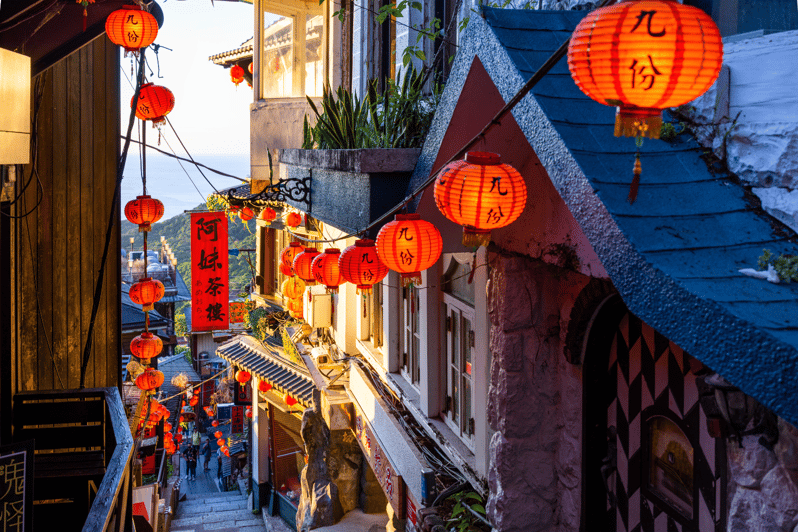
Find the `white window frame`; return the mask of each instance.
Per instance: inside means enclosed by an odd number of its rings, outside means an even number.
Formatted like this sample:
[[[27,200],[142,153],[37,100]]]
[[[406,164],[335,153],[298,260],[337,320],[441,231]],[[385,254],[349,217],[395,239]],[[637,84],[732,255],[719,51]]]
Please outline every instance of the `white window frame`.
[[[473,367],[476,355],[475,340],[476,332],[475,328],[476,312],[474,308],[461,300],[447,293],[443,293],[443,309],[445,328],[444,344],[446,395],[446,409],[442,416],[447,425],[472,451],[474,447],[475,417],[475,391],[472,371],[466,371],[466,354],[470,351],[470,363]],[[463,392],[467,381],[470,391],[470,396],[467,401]],[[468,333],[465,332],[465,322],[469,323]],[[457,387],[457,395],[455,398],[455,378]],[[468,406],[469,416],[464,415]],[[456,367],[453,361],[453,357],[456,361]]]
[[[418,391],[421,381],[421,351],[422,341],[420,327],[421,322],[419,288],[413,284],[405,288],[400,288],[400,345],[399,356],[400,374]],[[416,320],[412,319],[415,313]]]

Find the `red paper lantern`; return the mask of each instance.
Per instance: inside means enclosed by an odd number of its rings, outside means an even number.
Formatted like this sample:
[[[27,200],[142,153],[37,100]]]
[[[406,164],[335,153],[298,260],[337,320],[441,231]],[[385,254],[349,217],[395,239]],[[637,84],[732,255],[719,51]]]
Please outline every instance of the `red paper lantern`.
[[[229,457],[229,449],[226,445],[222,445],[220,449],[221,449],[222,453],[226,455],[225,456]]]
[[[487,245],[490,241],[490,230],[507,226],[518,218],[525,208],[527,193],[525,182],[519,172],[509,165],[501,164],[499,154],[484,152],[468,152],[465,159],[449,163],[440,173],[435,182],[434,193],[436,205],[446,218],[464,227],[463,244],[467,246]]]
[[[275,210],[269,207],[265,207],[261,212],[258,219],[263,220],[267,226],[276,219],[277,215]]]
[[[336,248],[328,248],[323,253],[316,256],[312,263],[311,271],[316,281],[321,284],[324,284],[329,292],[338,292],[338,287],[345,281],[340,271],[339,262],[341,251]]]
[[[169,434],[170,439],[172,437],[171,433],[173,426],[172,427],[171,423],[165,422],[164,427],[164,429],[165,433]]]
[[[162,202],[147,195],[141,195],[128,202],[125,207],[125,215],[128,221],[139,226],[139,232],[148,232],[151,228],[151,224],[160,220],[164,213],[164,207]]]
[[[179,430],[179,433],[172,439],[178,443],[182,442],[183,437],[182,436],[182,435]]]
[[[197,406],[199,402],[199,398],[197,395],[193,395],[188,403],[192,406]]]
[[[263,392],[267,392],[272,389],[272,385],[269,383],[263,380],[262,379],[259,383],[258,387],[259,391]]]
[[[291,242],[288,246],[281,251],[280,256],[280,260],[281,264],[285,264],[293,270],[293,262],[296,255],[302,252],[302,247],[301,243],[297,242]]]
[[[226,440],[222,438],[218,438],[217,441],[217,445],[219,445],[221,447],[225,445],[226,441]]]
[[[244,370],[238,370],[235,375],[235,378],[237,382],[242,385],[246,384],[251,378],[251,374],[248,372]]]
[[[214,433],[214,437],[218,439],[221,438],[222,438],[223,434],[222,431],[215,431]]]
[[[239,217],[241,220],[246,222],[254,218],[255,217],[255,213],[254,212],[251,208],[247,207],[243,207],[238,213]]]
[[[358,293],[370,293],[373,285],[380,281],[387,275],[388,269],[379,258],[373,240],[367,239],[356,240],[354,245],[346,248],[342,253],[339,259],[340,272],[345,280],[356,285]]]
[[[175,104],[175,99],[173,94],[168,88],[155,85],[151,83],[146,83],[141,86],[138,102],[135,102],[135,94],[131,102],[131,106],[136,105],[136,116],[142,120],[149,120],[155,125],[162,124],[165,120],[165,116],[171,112]]]
[[[288,310],[290,315],[296,319],[303,319],[303,302],[302,298],[297,298],[295,299],[289,299],[287,305]]]
[[[305,282],[297,277],[290,277],[281,283],[281,291],[284,296],[290,299],[300,298],[304,294],[305,286],[306,288]]]
[[[162,385],[164,381],[164,375],[163,373],[152,368],[146,368],[144,372],[135,380],[135,384],[140,390],[147,391],[154,390]]]
[[[241,66],[237,65],[233,65],[230,70],[230,74],[231,80],[236,86],[241,83],[244,79],[245,74],[244,70]]]
[[[140,49],[148,46],[154,42],[158,32],[158,23],[153,15],[143,10],[138,5],[126,5],[110,14],[106,20],[105,29],[109,38],[114,44],[124,47],[126,53],[136,53]]]
[[[163,346],[163,342],[158,336],[148,332],[144,332],[133,339],[130,345],[131,354],[132,354],[148,364],[150,359],[156,357],[161,353]]]
[[[153,310],[155,302],[158,302],[163,296],[165,291],[164,286],[160,281],[149,278],[144,278],[133,284],[129,290],[129,296],[134,303],[141,305],[144,311],[148,311]]]
[[[292,406],[297,404],[299,402],[295,398],[289,395],[287,395],[285,401],[288,406]]]
[[[253,414],[251,410],[247,410],[245,413],[246,417],[250,419],[253,417]]]
[[[250,74],[253,74],[253,62],[250,62],[248,66],[248,70]]]
[[[218,427],[219,425],[219,424],[218,420],[213,420],[211,424],[214,427]]]
[[[376,246],[379,257],[388,268],[400,273],[403,287],[412,283],[421,284],[421,271],[431,267],[439,259],[442,249],[442,239],[440,233],[434,225],[421,219],[419,214],[397,214],[394,221],[385,225],[380,231],[376,240]]]
[[[280,270],[281,273],[285,276],[293,276],[294,274],[292,267],[292,266],[281,262],[279,266]]]
[[[592,11],[578,24],[569,43],[568,63],[573,79],[585,94],[599,103],[617,107],[615,135],[658,138],[662,123],[660,110],[685,104],[700,96],[713,85],[722,67],[723,47],[719,30],[710,17],[701,9],[668,0],[640,0],[623,2]]]
[[[313,260],[321,253],[313,247],[307,247],[300,253],[295,256],[292,266],[295,274],[309,285],[315,285],[315,279],[311,270]]]
[[[299,213],[295,212],[290,212],[286,217],[286,225],[292,228],[298,227],[302,222],[302,217]]]

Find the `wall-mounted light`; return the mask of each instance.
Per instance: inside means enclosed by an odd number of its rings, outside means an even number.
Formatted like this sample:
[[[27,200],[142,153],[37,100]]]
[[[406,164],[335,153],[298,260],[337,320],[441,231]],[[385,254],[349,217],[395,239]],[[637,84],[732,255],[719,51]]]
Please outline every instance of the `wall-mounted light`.
[[[713,388],[715,400],[722,417],[738,442],[741,446],[743,436],[761,434],[759,444],[771,451],[779,438],[778,424],[776,415],[752,397],[748,396],[738,388],[732,385],[721,376],[716,373],[705,378],[704,382]],[[747,428],[753,420],[753,428]]]

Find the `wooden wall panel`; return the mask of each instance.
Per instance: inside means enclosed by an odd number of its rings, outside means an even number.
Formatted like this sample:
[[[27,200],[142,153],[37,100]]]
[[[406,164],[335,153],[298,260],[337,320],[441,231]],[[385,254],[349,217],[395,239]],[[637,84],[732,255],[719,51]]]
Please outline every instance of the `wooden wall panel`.
[[[113,202],[119,143],[119,61],[117,49],[102,36],[42,73],[45,85],[38,125],[38,172],[42,186],[29,186],[16,214],[21,214],[35,207],[40,195],[43,200],[33,213],[15,223],[17,336],[15,363],[16,390],[40,390],[79,387],[81,359],[87,336],[96,281],[104,246],[107,223],[113,211],[116,224],[109,250],[100,309],[94,327],[93,346],[85,381],[87,387],[119,386],[120,316],[119,206]],[[31,228],[29,246],[27,226]]]

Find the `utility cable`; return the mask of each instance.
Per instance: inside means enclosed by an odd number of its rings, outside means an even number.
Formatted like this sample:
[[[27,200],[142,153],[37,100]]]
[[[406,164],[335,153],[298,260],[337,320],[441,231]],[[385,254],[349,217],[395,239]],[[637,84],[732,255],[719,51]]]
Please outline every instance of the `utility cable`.
[[[249,183],[249,181],[243,178],[217,170],[206,165],[198,162],[192,159],[187,159],[168,152],[151,145],[147,144],[146,147],[157,151],[164,155],[171,157],[184,162],[188,162],[206,169],[219,175],[237,180],[243,183]],[[134,140],[130,141],[141,145],[141,142]],[[119,138],[125,138],[121,134]],[[162,138],[166,139],[165,134]]]
[[[165,116],[166,120],[170,128],[173,132],[191,161],[197,168],[200,173],[203,177],[214,190],[218,196],[222,194],[216,188],[211,181],[207,178],[202,170],[191,155],[174,128],[172,123],[168,116]]]

